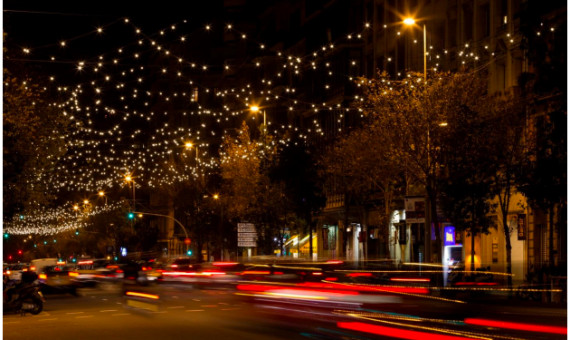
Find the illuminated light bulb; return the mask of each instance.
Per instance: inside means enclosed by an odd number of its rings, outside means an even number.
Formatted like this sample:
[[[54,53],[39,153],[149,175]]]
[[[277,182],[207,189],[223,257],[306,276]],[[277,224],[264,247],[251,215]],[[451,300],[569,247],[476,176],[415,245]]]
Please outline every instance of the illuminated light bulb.
[[[65,41],[61,41],[60,44],[61,47],[65,47],[66,46],[66,42]]]
[[[100,33],[104,32],[103,31],[103,29],[99,27],[98,29],[97,27],[97,32]]]

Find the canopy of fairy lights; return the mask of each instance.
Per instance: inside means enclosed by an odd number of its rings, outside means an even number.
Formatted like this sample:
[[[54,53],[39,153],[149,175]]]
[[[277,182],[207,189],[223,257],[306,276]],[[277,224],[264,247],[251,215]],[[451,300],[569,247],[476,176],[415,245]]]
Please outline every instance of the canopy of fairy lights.
[[[221,161],[220,148],[226,136],[234,136],[243,121],[260,120],[259,112],[255,115],[249,107],[257,104],[267,117],[267,133],[272,135],[271,144],[280,145],[323,138],[326,132],[317,116],[325,111],[336,122],[336,133],[342,132],[347,115],[363,115],[358,104],[366,99],[356,93],[348,106],[341,96],[326,95],[346,86],[363,86],[367,80],[360,80],[358,60],[349,60],[335,52],[338,46],[360,41],[370,32],[370,24],[364,23],[361,31],[347,33],[335,41],[305,55],[295,55],[270,47],[267,43],[250,39],[250,32],[240,32],[230,24],[220,28],[204,23],[198,31],[185,20],[148,34],[126,17],[92,30],[43,46],[23,46],[10,43],[4,46],[16,61],[41,63],[46,76],[32,80],[63,100],[51,102],[70,123],[69,132],[63,137],[67,142],[67,152],[53,175],[45,179],[53,193],[66,192],[91,193],[125,190],[125,176],[130,175],[137,179],[132,185],[150,190],[173,186],[195,180],[216,170]],[[3,224],[6,233],[50,235],[84,226],[87,215],[77,216],[72,208],[74,202],[68,202],[56,209],[40,209],[23,219],[15,217]],[[206,41],[215,30],[231,33],[250,48],[245,58],[234,63],[208,64],[193,55],[194,49],[184,48],[191,41]],[[479,68],[495,55],[484,45],[468,44],[453,57],[469,67]],[[117,36],[125,37],[118,47],[97,51],[80,59],[69,59],[69,55],[83,55],[83,50],[69,53],[82,40],[97,37],[98,41],[117,40]],[[428,52],[428,70],[441,71],[450,53],[446,51],[435,52],[430,45]],[[208,78],[241,73],[248,73],[249,83],[238,84],[220,81],[214,88]],[[313,114],[312,125],[294,123],[276,114]],[[315,95],[304,82],[317,78],[320,95]],[[117,207],[113,203],[90,210],[89,214],[97,214]],[[506,40],[513,44],[520,43],[520,38],[507,33]],[[310,98],[336,98],[329,101],[317,101]],[[335,74],[338,69],[347,70],[347,74]],[[402,33],[395,32],[394,40]],[[393,56],[385,56],[390,63]],[[89,51],[97,50],[95,45]],[[343,63],[344,67],[334,67]]]

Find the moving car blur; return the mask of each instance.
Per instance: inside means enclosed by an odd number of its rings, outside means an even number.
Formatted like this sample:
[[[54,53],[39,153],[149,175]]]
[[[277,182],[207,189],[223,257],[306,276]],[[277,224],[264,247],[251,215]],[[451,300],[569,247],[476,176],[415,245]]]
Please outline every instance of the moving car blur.
[[[76,296],[78,286],[73,278],[76,276],[73,266],[64,265],[63,263],[58,265],[50,266],[46,266],[42,268],[38,275],[41,291],[46,294],[70,294]]]
[[[15,264],[4,264],[3,269],[3,274],[7,276],[9,280],[21,281],[22,272],[25,272],[29,270],[29,264],[27,263],[19,263]]]

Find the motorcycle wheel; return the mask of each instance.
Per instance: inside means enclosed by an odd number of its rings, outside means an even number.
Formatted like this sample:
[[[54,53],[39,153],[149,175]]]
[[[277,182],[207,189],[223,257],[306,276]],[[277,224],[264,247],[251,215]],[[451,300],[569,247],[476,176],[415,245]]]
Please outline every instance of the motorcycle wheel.
[[[43,303],[44,302],[39,299],[35,298],[30,298],[32,299],[27,299],[22,302],[22,310],[26,312],[28,312],[33,315],[36,315],[40,313],[43,309]]]

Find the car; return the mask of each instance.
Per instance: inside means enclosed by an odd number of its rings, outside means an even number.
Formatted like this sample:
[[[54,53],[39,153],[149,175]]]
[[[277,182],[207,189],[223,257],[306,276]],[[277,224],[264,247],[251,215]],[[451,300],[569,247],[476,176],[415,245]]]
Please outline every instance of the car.
[[[58,264],[58,259],[56,258],[38,258],[40,259],[35,259],[31,261],[29,270],[35,272],[39,275],[43,271],[44,267],[49,266],[53,266]]]
[[[25,272],[29,270],[29,264],[25,263],[17,263],[19,264],[14,264],[4,265],[4,275],[6,275],[9,280],[19,281],[21,280],[22,272]]]
[[[77,266],[74,271],[77,274],[72,274],[73,280],[78,286],[85,287],[92,287],[96,286],[98,282],[114,278],[111,274],[115,274],[117,267],[109,268],[109,264],[107,260],[101,259],[83,259],[77,262]]]
[[[194,266],[196,266],[198,262],[194,259],[190,258],[177,258],[171,263],[169,267],[170,267],[169,270],[173,271],[177,271],[184,272],[193,271]]]
[[[161,263],[156,261],[157,260],[150,260],[146,261],[142,261],[140,262],[141,266],[141,270],[144,272],[144,276],[149,283],[156,283],[162,280],[162,271],[163,273],[162,265]]]
[[[152,264],[150,264],[145,261],[138,261],[130,260],[125,263],[119,265],[123,273],[123,279],[122,281],[124,285],[147,285],[151,283],[157,283],[162,274],[159,270],[152,267]]]
[[[54,265],[52,266],[45,266],[39,274],[38,276],[41,291],[46,294],[70,294],[76,296],[78,286],[73,278],[76,276],[77,272],[73,271],[73,268],[63,265]]]

